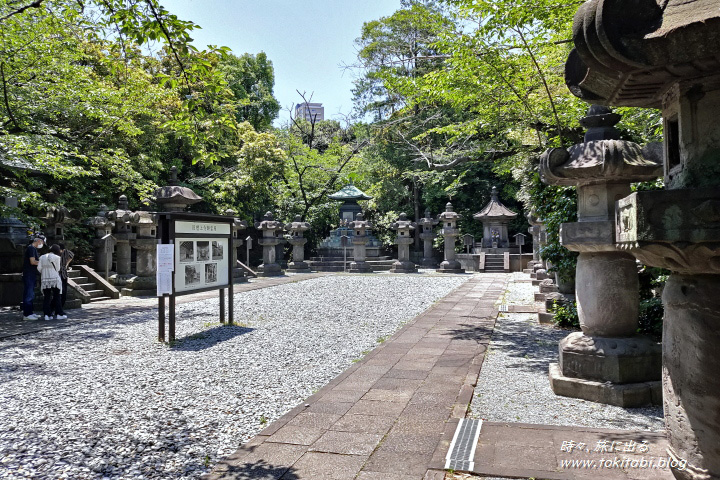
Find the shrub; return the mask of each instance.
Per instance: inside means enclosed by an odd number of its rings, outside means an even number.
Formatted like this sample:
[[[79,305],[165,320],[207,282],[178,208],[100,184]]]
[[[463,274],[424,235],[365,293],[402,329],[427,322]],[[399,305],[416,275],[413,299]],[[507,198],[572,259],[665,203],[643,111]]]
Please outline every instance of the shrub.
[[[553,310],[555,314],[553,320],[556,325],[562,328],[572,328],[579,329],[580,326],[576,302],[561,302],[555,301],[554,303]]]

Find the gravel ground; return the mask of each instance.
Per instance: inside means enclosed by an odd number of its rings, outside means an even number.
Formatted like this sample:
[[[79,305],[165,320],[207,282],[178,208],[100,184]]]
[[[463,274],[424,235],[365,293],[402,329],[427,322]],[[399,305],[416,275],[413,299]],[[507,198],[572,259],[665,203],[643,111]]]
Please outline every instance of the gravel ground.
[[[536,314],[500,314],[497,320],[491,343],[485,358],[471,407],[472,417],[495,421],[519,422],[526,423],[659,431],[663,429],[663,413],[661,407],[645,408],[624,408],[600,404],[583,400],[557,396],[551,390],[548,378],[548,364],[558,362],[558,343],[570,331],[538,323]],[[511,305],[532,305],[535,288],[529,283],[511,282],[502,302]],[[530,278],[527,274],[515,273],[513,280]]]
[[[386,336],[467,280],[470,276],[392,276],[364,275],[325,277],[237,294],[234,315],[240,326],[217,325],[218,299],[178,305],[177,343],[171,347],[156,342],[156,311],[130,314],[101,323],[91,323],[0,341],[0,478],[60,479],[123,478],[137,480],[145,478],[187,479],[200,477],[220,458],[234,452],[238,446],[344,370]]]

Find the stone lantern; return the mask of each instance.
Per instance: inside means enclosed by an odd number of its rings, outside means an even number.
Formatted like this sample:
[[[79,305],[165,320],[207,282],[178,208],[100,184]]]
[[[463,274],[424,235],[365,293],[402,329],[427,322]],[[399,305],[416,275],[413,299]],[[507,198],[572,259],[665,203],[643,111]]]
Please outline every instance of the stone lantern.
[[[132,276],[131,267],[131,248],[130,241],[135,239],[136,235],[132,230],[130,223],[130,217],[133,212],[128,210],[128,200],[125,195],[121,195],[118,201],[118,205],[117,209],[107,212],[107,216],[114,224],[114,229],[113,236],[116,242],[116,274],[111,279],[112,283],[117,286],[124,286]]]
[[[284,226],[281,221],[276,221],[272,213],[268,211],[261,222],[256,222],[255,227],[262,232],[262,237],[258,238],[258,242],[263,248],[263,262],[258,268],[258,275],[266,277],[283,275],[283,271],[277,262],[276,253],[276,246],[279,245],[282,239],[281,237]]]
[[[580,123],[588,128],[584,143],[568,148],[555,148],[543,153],[540,162],[540,171],[543,182],[553,185],[575,185],[578,191],[578,222],[561,224],[560,243],[569,250],[579,252],[576,273],[576,296],[582,332],[571,333],[560,342],[560,363],[550,366],[551,385],[556,394],[627,407],[635,407],[660,402],[661,347],[649,338],[638,336],[639,285],[637,265],[634,256],[616,249],[614,224],[615,200],[630,194],[630,183],[656,179],[663,171],[659,161],[649,157],[637,144],[619,139],[619,133],[613,126],[622,118],[605,107],[592,106]]]
[[[717,54],[720,44],[720,12],[713,0],[669,0],[662,2],[608,2],[592,0],[581,5],[574,22],[574,49],[566,64],[566,81],[573,94],[593,104],[661,108],[664,124],[663,162],[666,190],[634,192],[616,203],[616,232],[618,244],[647,265],[669,269],[671,273],[663,291],[664,316],[663,339],[663,401],[673,475],[680,479],[720,480],[720,357],[717,352],[720,341],[720,152],[720,124],[717,119],[720,102],[720,65]]]
[[[97,215],[88,219],[85,224],[89,226],[95,230],[95,238],[93,241],[93,245],[95,253],[95,266],[98,271],[104,272],[111,269],[112,255],[115,243],[114,239],[111,235],[114,226],[114,222],[108,218],[107,205],[101,205]]]
[[[491,192],[491,200],[481,211],[473,215],[473,218],[480,221],[483,225],[483,236],[481,248],[509,248],[508,227],[509,222],[517,216],[517,213],[511,211],[500,202],[497,188],[493,186]]]
[[[442,273],[464,273],[464,269],[462,269],[460,263],[456,259],[455,247],[456,239],[461,233],[457,227],[457,222],[462,216],[453,211],[453,205],[449,202],[446,205],[446,211],[440,214],[438,218],[440,222],[441,228],[440,234],[444,236],[444,260],[436,271]]]
[[[394,262],[390,272],[393,273],[417,273],[417,266],[410,260],[410,245],[415,241],[411,234],[415,230],[416,224],[408,220],[405,213],[401,213],[397,221],[391,224],[390,228],[396,231],[396,243],[398,246],[398,260]]]
[[[136,250],[136,261],[135,276],[127,281],[125,286],[121,291],[122,295],[134,296],[147,295],[155,295],[157,290],[156,275],[157,267],[156,263],[157,247],[156,233],[158,224],[157,214],[145,211],[131,213],[129,222],[136,232],[136,238],[130,240],[130,246]]]
[[[348,224],[349,228],[353,231],[352,239],[353,247],[353,257],[354,261],[350,263],[349,272],[358,273],[368,273],[372,272],[372,267],[366,261],[366,246],[368,239],[369,232],[372,227],[370,221],[365,221],[362,213],[358,213],[353,221]]]
[[[245,278],[244,270],[237,266],[238,256],[238,249],[243,245],[243,240],[239,235],[239,231],[247,229],[247,222],[243,221],[238,218],[235,218],[232,227],[232,243],[230,261],[232,266],[233,278],[235,279],[235,283],[242,282],[247,282],[247,278]],[[223,213],[227,216],[233,217],[238,213],[231,209],[228,209]]]
[[[293,261],[288,264],[288,271],[296,273],[310,273],[311,271],[308,264],[304,260],[304,247],[307,242],[307,238],[304,237],[304,233],[310,229],[309,223],[303,222],[301,216],[297,215],[294,220],[294,221],[286,225],[285,228],[290,234],[288,241],[293,247]]]
[[[80,211],[74,210],[70,210],[63,206],[51,207],[47,210],[46,215],[42,219],[45,226],[45,232],[48,245],[65,242],[65,234],[64,230],[65,226],[77,222],[81,217]],[[73,245],[67,245],[69,249]]]
[[[416,224],[421,228],[420,237],[423,241],[423,258],[421,264],[426,267],[436,267],[437,263],[433,256],[433,241],[438,235],[434,233],[433,229],[440,221],[432,217],[429,208],[425,212],[425,217],[420,219]]]

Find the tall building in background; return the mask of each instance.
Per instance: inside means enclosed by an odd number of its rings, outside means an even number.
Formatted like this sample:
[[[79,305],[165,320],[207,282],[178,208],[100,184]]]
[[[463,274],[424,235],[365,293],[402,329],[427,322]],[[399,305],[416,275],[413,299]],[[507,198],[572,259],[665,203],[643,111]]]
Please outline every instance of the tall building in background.
[[[309,121],[320,121],[324,120],[324,108],[321,103],[314,103],[304,102],[296,105],[295,110],[295,118],[303,118]]]

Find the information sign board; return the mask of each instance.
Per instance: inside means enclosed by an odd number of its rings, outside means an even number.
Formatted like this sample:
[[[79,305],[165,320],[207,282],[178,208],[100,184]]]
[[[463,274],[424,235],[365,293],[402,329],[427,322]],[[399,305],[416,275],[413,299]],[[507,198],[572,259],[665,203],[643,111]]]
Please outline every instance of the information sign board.
[[[227,286],[229,278],[228,257],[229,257],[228,238],[217,237],[213,238],[207,237],[184,237],[176,239],[175,248],[176,257],[175,280],[175,292],[184,292],[192,290],[211,288],[211,287],[220,288]]]

